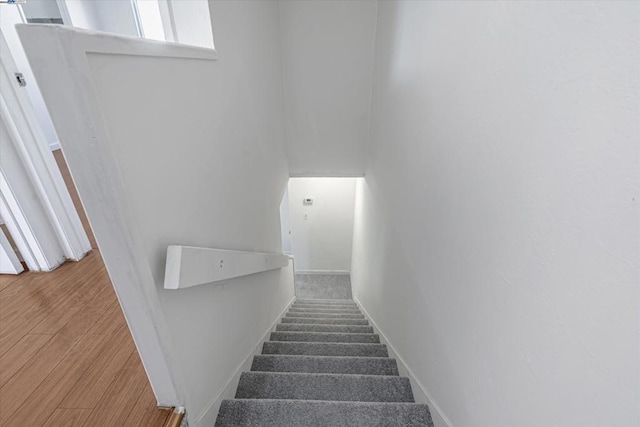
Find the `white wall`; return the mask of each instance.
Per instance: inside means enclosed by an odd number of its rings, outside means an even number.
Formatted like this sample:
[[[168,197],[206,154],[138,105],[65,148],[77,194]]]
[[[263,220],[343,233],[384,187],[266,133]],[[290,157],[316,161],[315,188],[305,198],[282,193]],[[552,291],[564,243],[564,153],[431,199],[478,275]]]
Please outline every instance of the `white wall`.
[[[355,183],[358,178],[290,178],[289,183],[289,199],[291,232],[291,242],[296,271],[350,271],[353,231],[355,192]],[[313,197],[313,205],[303,205],[303,198]]]
[[[281,252],[279,205],[288,177],[284,145],[282,83],[278,6],[277,2],[211,2],[218,61],[161,56],[166,47],[151,41],[123,39],[114,44],[111,36],[81,34],[77,31],[41,27],[38,31],[56,34],[67,49],[107,50],[117,48],[134,49],[142,44],[155,54],[88,54],[87,70],[77,71],[82,79],[64,79],[65,60],[83,60],[84,54],[47,44],[34,28],[30,39],[31,59],[38,67],[44,93],[54,118],[70,137],[62,144],[100,247],[148,372],[157,358],[164,355],[177,388],[180,402],[185,404],[190,425],[214,425],[216,402],[226,383],[293,297],[292,270],[282,269],[231,280],[220,285],[205,285],[178,291],[162,290],[166,247],[171,244],[270,252]],[[97,107],[88,99],[88,111],[68,97],[79,92],[74,87],[89,82],[83,89],[95,90]],[[133,278],[132,286],[144,286],[144,303],[121,297],[130,290],[121,287]],[[114,168],[108,172],[90,167],[97,150],[104,152],[103,162],[113,158]],[[164,354],[152,354],[139,347],[157,332]],[[134,320],[148,314],[156,324],[152,333],[139,328]],[[126,275],[121,271],[131,258],[141,261],[132,267],[135,274]],[[119,205],[101,209],[100,202],[104,197],[117,199]],[[122,232],[131,233],[121,238],[133,253],[118,253]],[[78,137],[86,131],[96,132],[88,141]],[[79,129],[76,123],[90,123]]]
[[[371,155],[365,183],[358,189],[352,274],[353,292],[455,427],[602,426],[630,427],[640,425],[639,316],[640,227],[639,154],[640,4],[636,2],[380,2],[379,9],[371,135]]]
[[[91,63],[113,140],[131,205],[146,244],[147,256],[157,284],[161,286],[164,274],[164,253],[168,244],[176,244],[227,249],[280,252],[279,204],[287,178],[287,168],[282,139],[282,99],[277,4],[252,2],[246,3],[214,2],[212,6],[220,59],[215,62],[103,56],[92,56]],[[170,327],[172,340],[177,350],[175,357],[184,378],[186,404],[193,422],[222,388],[240,360],[249,352],[292,295],[292,290],[281,286],[280,270],[234,280],[227,286],[204,286],[176,292],[159,290],[159,298]]]
[[[285,81],[286,135],[291,176],[362,176],[365,170],[371,90],[371,75],[373,64],[376,14],[377,4],[372,1],[286,1],[280,3],[282,25],[283,61]]]

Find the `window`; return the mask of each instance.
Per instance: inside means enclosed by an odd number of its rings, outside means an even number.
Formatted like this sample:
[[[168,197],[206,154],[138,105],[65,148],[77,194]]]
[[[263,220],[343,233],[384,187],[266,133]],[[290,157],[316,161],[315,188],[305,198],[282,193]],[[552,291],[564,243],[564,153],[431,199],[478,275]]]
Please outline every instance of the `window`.
[[[174,42],[182,44],[193,45],[213,49],[214,47],[208,0],[192,0],[188,1],[178,0],[132,0],[134,12],[141,37],[150,39]]]

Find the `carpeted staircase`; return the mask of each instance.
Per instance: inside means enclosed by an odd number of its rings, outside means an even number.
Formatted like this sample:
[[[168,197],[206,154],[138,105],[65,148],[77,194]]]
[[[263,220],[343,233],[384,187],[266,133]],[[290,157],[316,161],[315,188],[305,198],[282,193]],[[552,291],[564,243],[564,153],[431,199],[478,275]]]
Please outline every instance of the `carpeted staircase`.
[[[223,401],[215,426],[433,426],[427,405],[415,403],[409,379],[399,376],[395,359],[390,359],[386,348],[354,302],[350,300],[297,300],[271,334],[270,341],[264,342],[262,354],[254,357],[251,371],[241,373],[235,399]]]

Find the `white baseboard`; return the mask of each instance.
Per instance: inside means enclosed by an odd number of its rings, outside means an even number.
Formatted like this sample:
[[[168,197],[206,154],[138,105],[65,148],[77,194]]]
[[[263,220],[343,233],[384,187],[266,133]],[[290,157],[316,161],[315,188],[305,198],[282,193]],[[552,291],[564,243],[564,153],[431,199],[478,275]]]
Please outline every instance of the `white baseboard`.
[[[211,426],[215,425],[216,420],[222,400],[229,399],[233,399],[235,395],[239,381],[241,373],[250,370],[252,364],[253,356],[260,354],[262,349],[262,344],[269,338],[269,334],[275,330],[276,326],[280,320],[285,314],[295,299],[294,296],[265,332],[253,349],[237,367],[233,375],[229,380],[221,392],[213,398],[203,413],[195,422],[194,427],[198,427]]]
[[[49,144],[50,150],[53,151],[59,150],[61,148],[59,142],[57,141],[54,142]]]
[[[294,274],[305,274],[312,275],[316,274],[321,275],[319,274],[336,275],[350,275],[350,271],[340,270],[299,270],[294,272],[296,273]]]
[[[396,359],[400,375],[408,377],[410,380],[416,403],[426,403],[429,407],[434,424],[434,427],[453,427],[452,423],[446,416],[423,384],[417,379],[410,368],[401,357],[387,338],[380,330],[373,319],[362,305],[357,298],[353,297],[354,300],[371,323],[375,332],[380,336],[381,342],[387,346],[389,352],[389,356]]]

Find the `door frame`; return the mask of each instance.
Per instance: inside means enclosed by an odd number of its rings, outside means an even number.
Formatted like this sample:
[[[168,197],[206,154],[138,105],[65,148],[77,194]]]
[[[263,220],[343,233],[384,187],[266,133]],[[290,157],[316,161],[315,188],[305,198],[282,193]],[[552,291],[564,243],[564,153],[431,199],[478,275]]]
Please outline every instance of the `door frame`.
[[[1,144],[9,144],[8,150],[15,155],[13,168],[0,165],[0,208],[8,229],[29,269],[37,271],[51,271],[67,259],[79,261],[92,248],[53,155],[40,127],[25,89],[17,81],[15,75],[19,71],[4,33],[14,28],[0,28],[0,119],[8,137]],[[37,203],[27,202],[27,195],[36,193]],[[16,173],[15,168],[19,168],[21,173]]]

